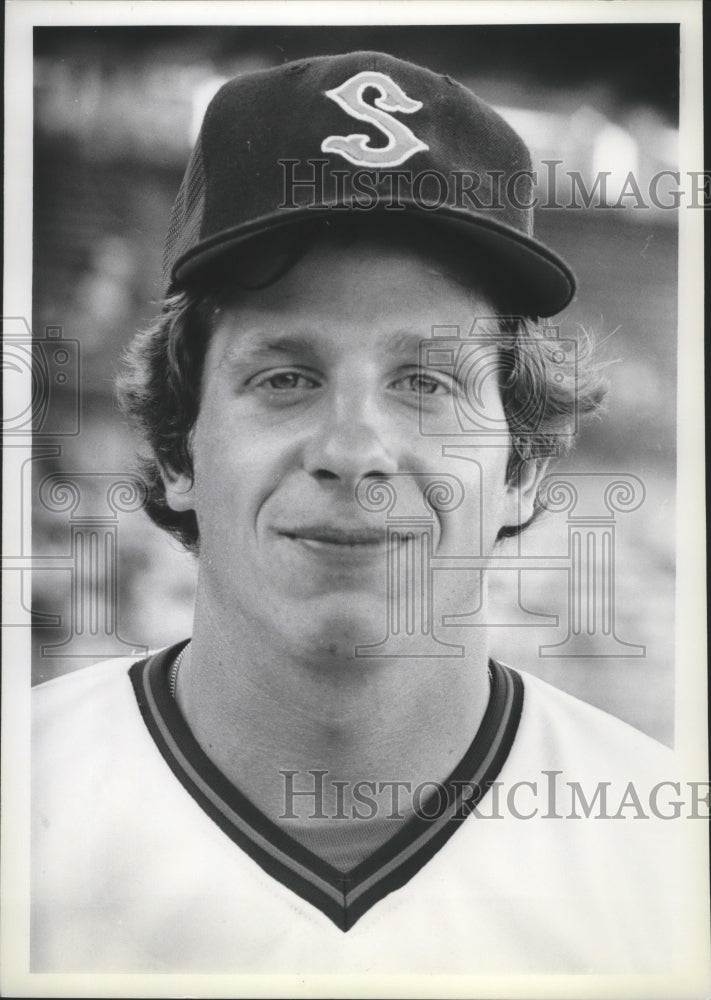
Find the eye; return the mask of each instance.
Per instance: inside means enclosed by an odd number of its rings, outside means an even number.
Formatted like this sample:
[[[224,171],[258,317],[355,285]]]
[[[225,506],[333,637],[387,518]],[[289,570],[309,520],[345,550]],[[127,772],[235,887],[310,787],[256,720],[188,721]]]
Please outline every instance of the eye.
[[[410,392],[421,396],[428,395],[432,395],[449,391],[449,387],[445,384],[443,380],[431,375],[421,372],[414,372],[400,378],[395,381],[391,384],[392,388],[402,391]]]
[[[275,392],[286,392],[298,390],[308,390],[318,388],[319,384],[315,379],[297,371],[292,370],[276,371],[263,377],[253,383],[258,387]]]

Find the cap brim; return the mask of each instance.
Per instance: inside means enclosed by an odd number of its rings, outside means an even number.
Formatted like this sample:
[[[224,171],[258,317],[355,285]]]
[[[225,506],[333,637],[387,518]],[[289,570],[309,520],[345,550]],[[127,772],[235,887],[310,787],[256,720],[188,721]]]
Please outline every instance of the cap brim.
[[[546,245],[489,216],[477,216],[446,206],[428,210],[414,202],[399,202],[406,211],[436,225],[450,228],[487,253],[487,258],[502,267],[502,284],[506,291],[507,311],[531,316],[550,317],[564,309],[573,298],[576,290],[576,278],[569,266]],[[279,211],[237,227],[225,230],[202,241],[175,262],[170,290],[178,290],[202,274],[207,266],[231,250],[267,232],[311,220],[322,219],[333,214],[340,219],[344,216],[343,206],[326,204]],[[378,206],[373,211],[386,212],[387,208]]]

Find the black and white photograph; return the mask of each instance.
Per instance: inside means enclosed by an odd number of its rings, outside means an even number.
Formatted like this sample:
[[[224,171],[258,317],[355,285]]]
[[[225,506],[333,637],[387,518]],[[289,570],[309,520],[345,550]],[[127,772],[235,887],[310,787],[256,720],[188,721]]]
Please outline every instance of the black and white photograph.
[[[2,803],[0,990],[4,996],[382,996],[700,998],[711,996],[705,542],[703,225],[711,188],[703,162],[701,4],[694,1],[521,3],[15,2],[6,4]]]

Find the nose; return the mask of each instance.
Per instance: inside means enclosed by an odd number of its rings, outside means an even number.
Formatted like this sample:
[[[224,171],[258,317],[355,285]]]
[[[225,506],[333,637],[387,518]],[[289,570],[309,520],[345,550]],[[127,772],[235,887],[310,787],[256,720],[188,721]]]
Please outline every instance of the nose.
[[[355,486],[364,476],[386,476],[397,471],[396,448],[394,434],[388,430],[374,405],[365,404],[346,407],[337,412],[330,408],[322,414],[319,428],[310,439],[305,450],[305,468],[308,473],[320,480],[337,480],[349,486]]]

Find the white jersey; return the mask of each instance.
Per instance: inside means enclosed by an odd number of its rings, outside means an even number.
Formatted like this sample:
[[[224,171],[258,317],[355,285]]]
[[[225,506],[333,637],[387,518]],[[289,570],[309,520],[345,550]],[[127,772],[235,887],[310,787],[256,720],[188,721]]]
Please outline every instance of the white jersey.
[[[670,752],[622,722],[535,679],[494,663],[490,701],[482,725],[447,787],[448,795],[435,819],[417,817],[401,826],[389,841],[349,872],[336,870],[270,821],[228,782],[195,743],[168,690],[168,669],[178,646],[136,664],[126,660],[108,661],[42,685],[35,693],[31,963],[34,972],[334,973],[667,973],[675,968],[674,840],[681,822],[661,819],[665,797],[650,811],[650,790],[673,778]]]

